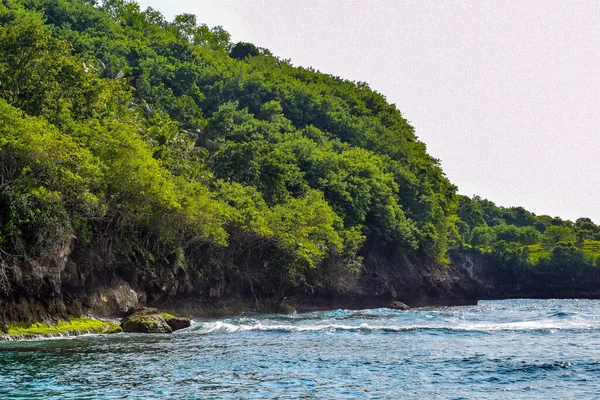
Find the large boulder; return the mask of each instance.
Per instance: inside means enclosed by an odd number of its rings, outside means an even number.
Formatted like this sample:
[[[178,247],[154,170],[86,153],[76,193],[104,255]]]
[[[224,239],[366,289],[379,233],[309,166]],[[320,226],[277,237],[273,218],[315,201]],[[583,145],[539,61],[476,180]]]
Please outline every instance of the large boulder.
[[[121,325],[124,332],[151,333],[171,333],[172,329],[162,317],[156,309],[152,308],[142,308],[133,310],[133,312],[122,320]]]
[[[180,330],[191,326],[191,319],[184,317],[177,317],[173,315],[165,313],[162,313],[161,316],[173,331]]]
[[[287,315],[296,315],[297,313],[296,309],[290,304],[288,303],[286,298],[284,298],[277,308],[277,313]]]

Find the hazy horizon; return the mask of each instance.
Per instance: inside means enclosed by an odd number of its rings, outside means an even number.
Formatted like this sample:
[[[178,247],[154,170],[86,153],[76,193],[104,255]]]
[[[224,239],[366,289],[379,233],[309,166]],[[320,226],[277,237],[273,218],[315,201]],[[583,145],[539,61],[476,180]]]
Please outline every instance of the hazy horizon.
[[[175,14],[192,13],[209,26],[222,25],[232,36],[232,42],[245,41],[270,49],[274,55],[290,60],[295,65],[309,67],[350,80],[366,82],[398,107],[415,128],[417,136],[426,144],[430,154],[441,160],[442,168],[461,194],[482,196],[504,207],[521,206],[539,215],[546,214],[573,220],[583,216],[600,223],[600,130],[600,75],[596,72],[600,61],[600,2],[585,1],[569,4],[556,1],[485,2],[381,1],[336,0],[330,1],[222,0],[187,2],[181,1],[146,0],[138,2],[143,9],[151,5],[170,20]]]

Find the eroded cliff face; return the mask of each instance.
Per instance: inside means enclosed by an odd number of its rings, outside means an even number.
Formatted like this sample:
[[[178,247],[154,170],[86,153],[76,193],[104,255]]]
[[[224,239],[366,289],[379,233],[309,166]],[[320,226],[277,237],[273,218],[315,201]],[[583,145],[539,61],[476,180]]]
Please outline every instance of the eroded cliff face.
[[[482,288],[480,299],[533,298],[600,298],[600,269],[591,267],[583,269],[571,268],[558,271],[547,271],[543,272],[532,269],[517,269],[510,266],[502,267],[498,266],[491,257],[473,251],[453,252],[453,265],[464,272]]]
[[[61,288],[62,274],[65,269],[75,245],[75,241],[69,241],[64,247],[51,257],[38,260],[23,260],[15,256],[5,253],[1,254],[0,267],[1,284],[0,309],[1,323],[16,321],[31,322],[47,320],[51,318],[58,318],[66,316],[68,311],[63,301]]]
[[[250,281],[247,268],[243,273],[237,268],[214,269],[207,274],[200,276],[165,262],[147,263],[119,251],[110,237],[99,237],[91,245],[80,244],[74,239],[68,242],[52,256],[39,260],[22,260],[4,253],[0,265],[0,323],[19,322],[51,321],[70,316],[89,315],[101,317],[120,317],[131,307],[152,306],[181,311],[194,316],[211,316],[250,310],[276,313],[291,307],[299,312],[339,308],[352,309],[386,307],[397,301],[405,303],[412,307],[419,306],[476,304],[478,299],[572,297],[600,298],[600,270],[560,271],[544,274],[498,267],[486,255],[468,251],[453,254],[452,265],[445,267],[424,264],[417,266],[386,265],[382,268],[367,259],[362,273],[343,282],[335,289],[316,287],[306,284],[273,292],[273,282]]]
[[[0,318],[1,323],[49,321],[76,315],[91,315],[101,317],[119,317],[130,308],[148,305],[183,311],[192,315],[209,315],[246,310],[277,312],[289,306],[301,311],[338,308],[367,308],[388,306],[394,301],[400,301],[412,306],[473,304],[484,293],[476,277],[463,268],[427,266],[377,269],[367,263],[363,274],[349,280],[335,290],[302,285],[274,294],[271,289],[264,291],[259,282],[252,283],[235,268],[215,270],[207,276],[196,277],[182,269],[166,263],[154,263],[147,265],[131,256],[126,256],[117,250],[114,242],[109,237],[99,237],[90,245],[80,244],[74,239],[52,256],[39,260],[21,260],[3,254],[2,286],[3,290],[0,296]]]
[[[400,301],[412,307],[446,305],[460,305],[475,304],[477,300],[484,292],[478,282],[470,277],[461,269],[454,266],[440,266],[424,264],[417,266],[404,266],[394,269],[378,269],[370,267],[367,262],[364,271],[357,280],[356,286],[347,292],[323,294],[324,299],[328,297],[332,299],[332,308],[364,308],[385,307],[395,301]]]
[[[160,267],[150,272],[140,268],[113,250],[110,238],[101,238],[91,245],[78,245],[75,239],[66,244],[62,249],[53,255],[39,260],[23,260],[9,255],[3,254],[3,292],[0,296],[0,323],[17,322],[51,321],[68,316],[90,314],[98,316],[117,316],[128,308],[138,306],[147,301],[148,295],[153,296],[175,292],[178,288],[177,281],[169,269]]]

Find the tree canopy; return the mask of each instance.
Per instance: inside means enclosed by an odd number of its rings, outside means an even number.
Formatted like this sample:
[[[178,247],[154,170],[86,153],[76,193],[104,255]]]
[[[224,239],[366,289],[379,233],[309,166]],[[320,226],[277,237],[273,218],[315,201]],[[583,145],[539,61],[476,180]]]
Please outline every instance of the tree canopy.
[[[456,190],[397,108],[363,82],[354,82],[291,64],[248,42],[233,44],[223,27],[210,28],[187,13],[168,21],[157,11],[126,0],[104,0],[101,6],[90,0],[9,0],[0,5],[0,207],[0,246],[5,254],[36,259],[57,251],[74,237],[82,246],[103,235],[116,238],[122,252],[147,260],[173,264],[200,278],[216,268],[246,274],[250,281],[268,280],[283,288],[304,282],[313,285],[335,285],[336,279],[359,272],[363,261],[402,259],[404,264],[448,263],[448,251],[467,248],[501,254],[514,253],[542,254],[534,263],[547,259],[561,266],[569,256],[579,263],[595,264],[585,246],[600,239],[600,229],[588,218],[572,222],[537,216],[521,208],[501,208],[486,200],[456,196]]]

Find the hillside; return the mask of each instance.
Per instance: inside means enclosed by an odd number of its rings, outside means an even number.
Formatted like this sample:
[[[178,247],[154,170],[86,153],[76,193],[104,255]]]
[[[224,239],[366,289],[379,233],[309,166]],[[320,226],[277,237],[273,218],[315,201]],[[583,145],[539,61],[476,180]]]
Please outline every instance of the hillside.
[[[476,253],[514,270],[554,271],[574,263],[583,271],[598,264],[599,227],[585,219],[572,222],[538,216],[521,209],[504,209],[484,200],[460,197],[399,110],[365,83],[353,82],[293,65],[250,43],[232,43],[226,30],[199,24],[194,15],[183,14],[168,22],[157,10],[143,10],[135,3],[116,0],[104,1],[102,7],[85,0],[12,0],[0,5],[0,208],[0,298],[4,320],[43,318],[48,314],[77,314],[91,310],[108,313],[137,303],[170,304],[237,299],[260,304],[290,297],[342,299],[358,306],[396,298],[416,303],[473,301],[483,290],[457,266],[462,255]]]

